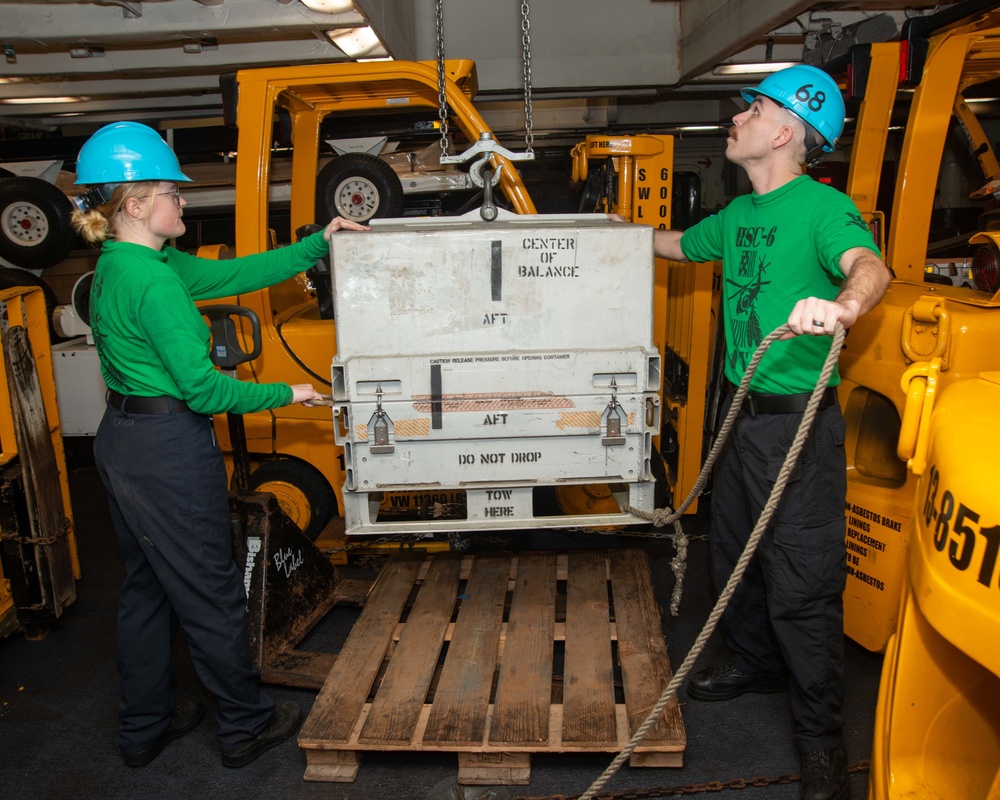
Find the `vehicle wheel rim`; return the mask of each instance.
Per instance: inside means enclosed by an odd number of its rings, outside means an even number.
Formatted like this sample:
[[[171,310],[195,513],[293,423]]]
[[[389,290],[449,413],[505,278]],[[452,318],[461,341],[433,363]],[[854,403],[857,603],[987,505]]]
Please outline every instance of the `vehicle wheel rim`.
[[[281,509],[296,525],[301,530],[306,531],[312,519],[312,510],[309,499],[303,491],[292,483],[283,481],[268,481],[256,487],[254,491],[267,492],[274,495]]]
[[[0,218],[4,235],[10,240],[27,247],[34,246],[44,241],[49,232],[48,219],[39,207],[30,203],[20,202],[11,204],[5,208]]]
[[[374,216],[379,209],[380,199],[378,190],[371,182],[361,178],[351,178],[342,182],[337,188],[334,195],[334,203],[339,215],[357,221],[364,221]]]

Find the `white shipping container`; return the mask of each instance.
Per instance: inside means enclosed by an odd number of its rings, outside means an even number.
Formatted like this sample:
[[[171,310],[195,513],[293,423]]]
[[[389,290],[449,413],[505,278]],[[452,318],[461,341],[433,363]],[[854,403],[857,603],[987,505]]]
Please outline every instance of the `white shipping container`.
[[[535,488],[574,484],[614,484],[622,505],[652,511],[651,441],[659,429],[660,361],[652,339],[653,256],[651,227],[610,223],[604,216],[506,216],[492,224],[474,217],[390,221],[374,224],[371,234],[340,233],[331,240],[331,255],[338,351],[332,369],[338,442],[346,449],[345,515],[348,533],[363,533],[610,524],[643,521],[624,508],[613,514],[535,516],[532,499]],[[460,490],[467,494],[465,520],[379,521],[382,492]]]

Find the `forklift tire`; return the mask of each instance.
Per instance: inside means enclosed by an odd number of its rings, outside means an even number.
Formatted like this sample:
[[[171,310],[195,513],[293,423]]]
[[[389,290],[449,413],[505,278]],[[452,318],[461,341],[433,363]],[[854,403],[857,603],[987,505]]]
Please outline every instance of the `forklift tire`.
[[[274,495],[281,509],[299,528],[310,541],[314,541],[336,510],[336,497],[323,475],[311,465],[301,461],[289,459],[263,462],[249,477],[249,488],[253,491],[268,492]]]
[[[16,266],[28,269],[46,269],[64,260],[76,243],[76,235],[70,223],[73,207],[66,195],[55,186],[41,179],[30,177],[16,177],[0,179],[0,257]]]
[[[325,226],[333,217],[338,216],[361,223],[373,218],[389,218],[403,216],[403,188],[400,180],[391,166],[378,157],[360,153],[351,153],[333,159],[321,169],[317,177],[316,202],[316,222]]]
[[[4,290],[24,286],[41,288],[44,296],[48,320],[49,333],[51,342],[57,342],[65,340],[56,334],[53,321],[54,312],[57,305],[57,298],[51,287],[41,278],[23,269],[0,268],[0,290]]]

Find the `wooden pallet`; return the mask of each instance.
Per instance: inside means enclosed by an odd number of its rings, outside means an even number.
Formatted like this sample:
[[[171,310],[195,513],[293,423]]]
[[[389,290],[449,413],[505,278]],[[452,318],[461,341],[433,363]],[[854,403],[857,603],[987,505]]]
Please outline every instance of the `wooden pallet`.
[[[306,780],[348,782],[355,780],[361,751],[457,752],[460,784],[528,784],[531,753],[618,752],[647,715],[672,677],[646,555],[639,550],[600,550],[559,554],[548,552],[420,555],[401,552],[382,570],[297,739],[307,756]],[[629,761],[632,766],[680,767],[687,742],[676,697]]]

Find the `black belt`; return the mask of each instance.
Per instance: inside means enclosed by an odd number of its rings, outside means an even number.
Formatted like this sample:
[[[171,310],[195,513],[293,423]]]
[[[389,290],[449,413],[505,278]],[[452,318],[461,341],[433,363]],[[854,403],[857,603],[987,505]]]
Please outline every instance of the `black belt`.
[[[812,392],[796,394],[772,394],[748,392],[744,399],[741,409],[752,416],[767,414],[778,414],[801,413],[805,411]],[[824,409],[837,403],[837,387],[827,387],[820,399],[818,410]],[[730,384],[730,390],[734,395],[737,387]]]
[[[137,414],[154,415],[183,412],[189,411],[189,408],[185,402],[169,396],[128,396],[109,389],[107,395],[107,405],[121,412]]]

